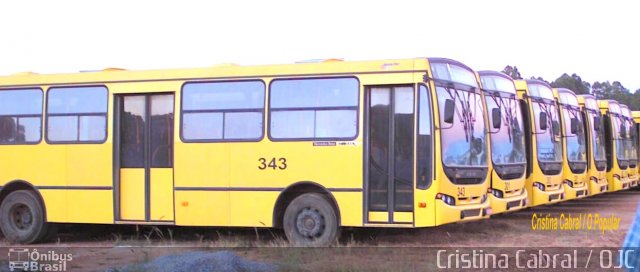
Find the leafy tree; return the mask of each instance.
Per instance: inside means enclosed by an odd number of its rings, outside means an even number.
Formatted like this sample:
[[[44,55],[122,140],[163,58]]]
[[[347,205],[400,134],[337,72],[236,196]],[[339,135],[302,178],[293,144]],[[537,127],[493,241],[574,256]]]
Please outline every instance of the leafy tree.
[[[523,79],[519,71],[518,70],[517,66],[512,66],[508,65],[501,71],[504,73],[510,76],[513,80]]]
[[[555,88],[565,88],[569,89],[573,91],[577,94],[590,94],[591,84],[582,80],[581,77],[574,73],[570,76],[566,73],[565,73],[555,80],[556,81],[551,82],[551,86]]]
[[[593,93],[598,99],[610,99],[615,100],[619,102],[628,106],[632,110],[640,110],[640,93],[638,90],[633,94],[618,81],[613,81],[612,83],[608,81],[602,82],[594,82],[592,87]]]

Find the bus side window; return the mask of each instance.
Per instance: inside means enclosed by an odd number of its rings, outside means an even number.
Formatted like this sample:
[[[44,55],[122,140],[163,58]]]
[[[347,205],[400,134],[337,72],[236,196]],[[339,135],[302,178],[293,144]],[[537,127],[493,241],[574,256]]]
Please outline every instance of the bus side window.
[[[41,138],[41,125],[43,93],[41,89],[17,89],[15,90],[4,90],[0,91],[0,145],[11,144],[34,144],[40,142]]]
[[[418,122],[417,155],[417,189],[426,189],[430,187],[433,177],[432,173],[433,157],[432,159],[433,142],[431,104],[430,94],[428,88],[424,85],[420,85],[419,89]]]
[[[92,143],[101,143],[105,141],[107,137],[107,121],[108,91],[106,87],[102,86],[88,86],[86,87],[53,87],[49,89],[47,97],[46,137],[49,143],[63,144]]]

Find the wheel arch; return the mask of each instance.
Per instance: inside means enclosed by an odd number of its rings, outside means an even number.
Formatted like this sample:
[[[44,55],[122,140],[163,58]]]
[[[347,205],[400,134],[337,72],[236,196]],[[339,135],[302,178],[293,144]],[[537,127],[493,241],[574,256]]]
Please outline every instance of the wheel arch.
[[[282,228],[285,211],[290,202],[300,195],[308,193],[318,193],[323,195],[329,202],[332,206],[336,214],[338,226],[341,226],[341,221],[340,210],[336,200],[332,193],[325,187],[313,181],[300,181],[290,185],[280,193],[274,206],[272,222],[274,228]]]
[[[14,180],[1,187],[0,192],[0,203],[2,203],[7,196],[11,193],[18,190],[26,190],[33,191],[36,195],[41,206],[43,211],[44,221],[48,223],[47,216],[47,212],[45,204],[42,196],[35,186],[28,182],[24,180]]]

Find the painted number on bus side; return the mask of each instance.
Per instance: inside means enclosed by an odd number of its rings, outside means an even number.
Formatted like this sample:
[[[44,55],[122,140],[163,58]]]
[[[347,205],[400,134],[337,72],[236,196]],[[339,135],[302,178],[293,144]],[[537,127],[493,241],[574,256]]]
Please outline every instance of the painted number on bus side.
[[[465,195],[465,188],[463,187],[458,187],[458,197],[464,197]]]
[[[258,169],[263,170],[270,168],[273,170],[279,169],[284,171],[287,167],[287,162],[286,158],[272,158],[269,160],[265,158],[259,158],[258,161],[259,162]]]

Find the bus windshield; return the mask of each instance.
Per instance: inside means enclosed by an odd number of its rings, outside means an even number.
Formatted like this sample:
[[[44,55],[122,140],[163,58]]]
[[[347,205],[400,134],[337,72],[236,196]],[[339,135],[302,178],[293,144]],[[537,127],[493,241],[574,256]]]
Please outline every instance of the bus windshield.
[[[600,117],[600,113],[596,110],[589,110],[588,115],[591,121],[591,122],[598,121],[598,123],[593,123],[591,130],[591,135],[593,143],[592,150],[593,148],[593,157],[595,162],[606,162],[606,158],[605,143],[606,143],[604,131],[604,120]],[[595,128],[598,127],[598,129]]]
[[[441,135],[443,163],[447,166],[487,166],[487,148],[485,136],[485,125],[483,111],[483,105],[480,95],[476,93],[451,88],[439,87],[436,87],[438,100],[441,128]],[[455,106],[453,122],[449,124],[444,121],[445,111],[445,104],[448,99],[453,100]]]
[[[559,126],[557,110],[555,104],[549,100],[535,99],[532,103],[534,114],[535,123],[537,152],[538,160],[544,162],[562,162],[562,149],[559,132]],[[541,130],[540,121],[541,121],[540,116],[543,111],[546,115],[547,122],[546,129]]]
[[[616,157],[619,163],[622,167],[626,167],[626,157],[625,152],[627,144],[625,138],[621,133],[620,129],[622,125],[626,125],[625,123],[625,119],[622,115],[620,111],[620,107],[616,104],[610,104],[610,113],[612,130],[612,138],[614,139],[616,147]]]
[[[624,121],[626,133],[626,138],[624,139],[626,144],[625,153],[625,157],[629,162],[629,166],[636,166],[637,156],[636,149],[637,151],[636,136],[637,138],[634,128],[634,123],[629,110],[627,107],[621,109],[624,116]]]
[[[493,163],[497,165],[526,163],[525,148],[524,144],[525,140],[524,130],[520,106],[515,96],[503,97],[499,94],[491,95],[486,93],[485,98],[487,106],[487,112],[491,113],[496,109],[500,110],[501,116],[501,125],[497,128],[490,126],[489,130],[491,134],[491,150]]]
[[[565,138],[568,161],[573,162],[586,162],[586,142],[583,124],[583,119],[576,101],[576,105],[562,105],[562,111],[564,124]],[[574,133],[571,127],[572,119],[578,123]]]

